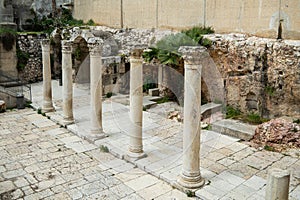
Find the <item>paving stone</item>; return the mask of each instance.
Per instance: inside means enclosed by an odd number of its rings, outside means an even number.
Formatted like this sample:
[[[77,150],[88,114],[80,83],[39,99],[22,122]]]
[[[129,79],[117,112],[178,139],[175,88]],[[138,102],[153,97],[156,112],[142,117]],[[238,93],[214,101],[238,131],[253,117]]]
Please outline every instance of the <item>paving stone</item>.
[[[25,187],[23,186],[28,186],[29,184],[27,180],[23,177],[18,177],[14,182],[15,185],[20,188]]]
[[[84,196],[88,196],[104,190],[108,188],[108,187],[101,182],[99,181],[95,181],[97,182],[90,183],[85,185],[78,188],[80,191]]]
[[[159,179],[156,178],[152,176],[147,174],[147,175],[142,176],[137,178],[124,183],[126,185],[133,189],[133,190],[138,191],[142,189],[146,188],[159,182]]]
[[[226,157],[218,161],[217,162],[226,167],[228,167],[233,164],[237,162],[237,161],[234,160],[230,158]]]
[[[122,200],[146,200],[137,194],[135,193],[134,193],[121,199]]]
[[[154,199],[157,200],[195,200],[199,198],[193,197],[187,197],[187,194],[184,193],[175,189],[172,189],[172,190]]]
[[[127,171],[120,173],[119,173],[114,176],[123,182],[127,182],[131,180],[136,179],[139,177],[146,175],[147,173],[143,171],[138,168],[135,168],[131,169]]]
[[[211,194],[215,197],[221,198],[222,197],[226,195],[226,192],[223,191],[210,185],[206,186],[205,186],[199,190],[203,190]]]
[[[22,190],[18,189],[16,190],[11,193],[12,199],[22,199],[20,198],[24,197],[24,192],[23,194]]]
[[[243,185],[250,187],[256,190],[260,190],[262,188],[266,185],[266,180],[254,175],[255,176],[253,176],[249,179],[244,182]]]
[[[225,192],[229,192],[235,188],[236,186],[237,185],[233,185],[228,182],[227,181],[217,177],[217,176],[213,178],[212,177],[210,185],[215,188],[217,188]]]
[[[3,173],[2,174],[4,178],[9,179],[14,178],[25,175],[27,173],[22,169],[16,169],[18,170],[7,171]]]
[[[77,189],[73,189],[68,191],[67,192],[71,198],[75,200],[78,199],[82,199],[83,198],[83,194]]]
[[[221,173],[214,178],[220,178],[227,182],[228,182],[233,185],[236,186],[241,185],[244,181],[245,183],[245,179],[239,177],[233,174],[228,171],[225,171]]]
[[[3,193],[11,191],[15,189],[15,186],[12,181],[3,181],[5,182],[0,182],[0,194],[4,194]]]
[[[256,190],[253,189],[249,187],[243,185],[239,185],[239,186],[235,188],[224,196],[221,200],[230,198],[237,199],[246,199],[250,197],[256,193]]]
[[[139,194],[139,195],[146,199],[153,199],[166,193],[172,190],[172,187],[166,183],[165,183],[161,181],[160,182],[146,188],[142,189],[136,192]]]
[[[247,157],[240,161],[243,163],[247,165],[256,169],[261,170],[266,168],[272,164],[274,162],[266,160],[265,160],[261,158],[257,157],[253,155]]]
[[[87,200],[94,199],[109,200],[113,200],[120,199],[120,197],[111,191],[107,189],[106,190],[96,193],[93,194],[87,197],[82,198],[85,200],[85,199]]]
[[[123,198],[130,195],[135,192],[134,190],[127,186],[123,184],[120,184],[109,188],[110,192],[111,191],[121,198]]]

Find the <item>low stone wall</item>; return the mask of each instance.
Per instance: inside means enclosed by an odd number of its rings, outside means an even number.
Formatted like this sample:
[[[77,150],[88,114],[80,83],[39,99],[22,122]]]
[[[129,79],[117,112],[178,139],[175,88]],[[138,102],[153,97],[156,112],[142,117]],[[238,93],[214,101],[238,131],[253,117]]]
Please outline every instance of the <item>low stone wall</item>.
[[[284,115],[296,117],[300,117],[300,108],[299,104],[300,100],[300,41],[284,40],[283,41],[253,37],[249,37],[239,34],[230,34],[228,35],[212,35],[207,37],[212,40],[214,44],[210,49],[210,54],[218,68],[224,80],[225,88],[225,93],[227,104],[238,108],[244,112],[257,112],[266,117],[276,117]]]
[[[27,64],[24,68],[20,74],[23,78],[26,81],[30,82],[34,82],[41,81],[43,76],[42,73],[42,53],[41,49],[40,40],[46,38],[46,36],[45,35],[35,34],[19,34],[17,40],[17,44],[20,50],[25,53],[29,55],[29,58]]]

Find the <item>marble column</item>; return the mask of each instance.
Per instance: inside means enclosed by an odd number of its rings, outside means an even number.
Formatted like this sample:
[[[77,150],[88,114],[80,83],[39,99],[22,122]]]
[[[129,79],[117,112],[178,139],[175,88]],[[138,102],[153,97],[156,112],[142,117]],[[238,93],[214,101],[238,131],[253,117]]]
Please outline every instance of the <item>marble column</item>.
[[[200,171],[200,144],[201,122],[201,79],[202,61],[204,57],[208,55],[205,48],[197,46],[198,47],[181,47],[178,51],[182,53],[184,60],[185,75],[184,96],[184,119],[183,142],[183,165],[182,170],[178,183],[181,187],[189,189],[199,188],[204,185],[204,180],[201,176]]]
[[[71,42],[67,41],[62,41],[62,76],[63,86],[62,90],[63,96],[63,124],[66,125],[70,124],[74,122],[73,113],[73,90],[72,69],[72,49]]]
[[[44,39],[41,41],[42,51],[43,71],[43,100],[42,111],[45,112],[50,112],[54,111],[54,109],[52,101],[52,97],[51,78],[51,74],[50,55],[50,40],[48,39]]]
[[[130,60],[130,114],[131,126],[129,134],[130,138],[128,151],[127,155],[132,158],[141,158],[145,156],[145,153],[143,152],[142,129],[143,107],[143,66],[142,68],[143,61],[142,57],[143,49],[136,49],[131,53]]]
[[[89,44],[90,52],[90,88],[91,102],[90,100],[91,108],[91,126],[90,133],[92,133],[91,137],[93,137],[99,139],[105,137],[102,126],[102,61],[101,57],[102,51],[102,47],[100,44],[96,43],[97,44]]]

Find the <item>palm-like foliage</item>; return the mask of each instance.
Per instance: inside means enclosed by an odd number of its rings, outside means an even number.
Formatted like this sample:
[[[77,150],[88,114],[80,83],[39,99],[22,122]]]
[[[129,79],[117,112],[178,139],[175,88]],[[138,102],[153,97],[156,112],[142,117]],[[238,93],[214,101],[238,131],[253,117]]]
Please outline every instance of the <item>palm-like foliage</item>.
[[[181,46],[198,46],[197,42],[196,42],[186,35],[182,33],[177,33],[179,34],[173,34],[166,36],[162,39],[158,41],[155,47],[151,47],[148,51],[144,52],[143,56],[145,60],[145,61],[149,62],[153,60],[154,59],[158,59],[162,64],[173,65],[178,65],[181,56],[178,50]]]
[[[146,62],[150,62],[154,59],[157,59],[163,64],[174,66],[178,65],[180,60],[181,56],[178,50],[181,46],[194,46],[201,45],[207,47],[211,46],[211,42],[209,39],[203,38],[202,34],[206,34],[213,33],[214,31],[211,27],[205,28],[207,27],[194,27],[194,28],[187,30],[181,32],[183,33],[179,33],[166,36],[159,41],[157,42],[155,47],[150,47],[148,51],[144,52],[143,56]]]

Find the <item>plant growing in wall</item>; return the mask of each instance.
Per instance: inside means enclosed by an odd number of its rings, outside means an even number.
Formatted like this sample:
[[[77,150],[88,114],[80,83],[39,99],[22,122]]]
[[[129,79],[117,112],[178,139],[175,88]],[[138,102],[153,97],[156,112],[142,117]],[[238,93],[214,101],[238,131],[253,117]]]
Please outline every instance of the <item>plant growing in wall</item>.
[[[11,51],[12,50],[15,43],[16,37],[16,31],[12,30],[13,29],[8,29],[0,28],[0,39],[4,49],[7,51]]]
[[[25,52],[18,48],[17,48],[16,52],[17,56],[17,70],[19,71],[23,71],[28,62],[30,56],[29,53]]]

